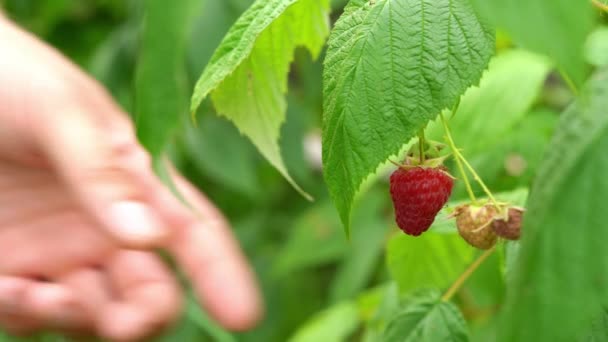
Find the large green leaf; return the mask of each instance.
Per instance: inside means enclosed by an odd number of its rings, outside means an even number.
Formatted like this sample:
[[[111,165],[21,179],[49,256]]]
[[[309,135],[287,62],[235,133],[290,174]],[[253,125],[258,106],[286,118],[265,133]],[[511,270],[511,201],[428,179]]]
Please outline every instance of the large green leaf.
[[[608,298],[608,255],[606,251],[608,212],[604,206],[608,201],[608,179],[605,174],[608,169],[608,114],[608,73],[604,72],[595,76],[583,91],[579,100],[565,112],[531,191],[524,223],[521,248],[509,287],[508,299],[501,331],[501,341],[573,341],[591,326],[591,321],[599,315]]]
[[[281,126],[285,119],[286,103],[284,96],[287,90],[287,76],[295,48],[304,45],[316,58],[320,52],[329,30],[328,14],[329,10],[328,0],[257,0],[234,24],[216,51],[197,83],[191,100],[191,111],[193,115],[203,100],[210,94],[218,113],[233,121],[242,133],[249,137],[264,156],[299,192],[308,197],[290,177],[282,159],[278,144]]]
[[[493,32],[481,24],[466,0],[352,0],[335,26],[330,38],[324,73],[324,106],[323,147],[324,177],[348,235],[353,201],[363,181],[391,156],[397,154],[402,146],[443,109],[452,106],[470,85],[477,83],[494,50]]]
[[[554,58],[561,70],[570,77],[575,84],[580,86],[586,77],[587,69],[583,56],[583,45],[594,24],[593,9],[589,0],[556,0],[548,2],[544,0],[471,0],[471,2],[481,15],[507,31],[515,42],[526,48],[539,52]]]
[[[409,302],[405,308],[394,317],[387,327],[385,332],[383,341],[388,342],[465,342],[469,340],[469,336],[467,326],[463,316],[455,305],[449,302],[440,301],[439,293],[435,291],[427,291],[429,292],[417,293],[416,297]]]
[[[168,6],[166,1],[160,0],[147,0],[145,4],[145,14],[140,56],[138,61],[135,80],[136,88],[136,120],[138,137],[144,146],[150,151],[153,156],[159,156],[166,146],[179,122],[187,113],[185,57],[185,46],[187,35],[191,22],[189,13],[201,0],[179,0]]]
[[[393,279],[398,283],[401,292],[407,292],[420,288],[446,288],[463,272],[473,259],[475,250],[462,239],[453,229],[451,232],[441,233],[430,231],[417,238],[400,233],[389,241],[387,249],[387,264]]]

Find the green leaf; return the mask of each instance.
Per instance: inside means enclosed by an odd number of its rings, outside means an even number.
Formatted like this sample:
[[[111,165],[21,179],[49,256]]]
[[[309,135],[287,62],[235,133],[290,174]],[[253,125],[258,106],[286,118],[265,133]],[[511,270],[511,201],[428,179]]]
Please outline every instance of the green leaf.
[[[335,26],[330,37],[324,72],[324,105],[323,148],[324,176],[347,233],[350,228],[350,214],[355,197],[363,181],[391,156],[396,154],[428,121],[434,119],[443,108],[452,107],[467,88],[478,81],[494,50],[494,33],[481,24],[466,0],[352,0]]]
[[[136,120],[138,137],[141,142],[151,153],[155,157],[160,155],[168,143],[181,118],[187,114],[186,84],[185,55],[185,47],[187,35],[191,22],[189,14],[200,1],[190,0],[182,0],[176,1],[169,7],[164,0],[147,0],[145,4],[145,14],[140,55],[137,66],[135,83],[136,89]]]
[[[596,75],[583,91],[579,100],[563,114],[556,133],[531,191],[524,220],[521,248],[509,287],[508,298],[501,330],[501,341],[574,341],[600,312],[608,297],[608,258],[606,251],[608,212],[604,207],[608,200],[608,178],[606,178],[608,141],[608,71]]]
[[[464,342],[469,341],[469,336],[467,326],[463,316],[455,305],[449,302],[441,301],[439,293],[435,291],[428,291],[417,295],[405,308],[395,316],[389,324],[385,332],[383,342]]]
[[[281,156],[278,143],[281,126],[285,119],[286,106],[287,76],[295,48],[299,46],[305,46],[316,59],[319,54],[329,30],[328,14],[329,10],[328,0],[257,0],[234,24],[216,51],[197,83],[191,101],[191,111],[193,115],[203,100],[210,94],[218,113],[225,116],[233,122],[243,134],[247,135],[268,161],[305,197],[310,198],[292,179],[285,166]]]
[[[577,341],[580,342],[608,342],[608,311],[604,310],[602,313],[593,320],[590,331],[582,338]]]
[[[473,259],[475,254],[475,249],[470,246],[460,237],[458,233],[453,230],[451,232],[439,233],[431,230],[417,238],[400,233],[389,241],[387,248],[387,264],[392,277],[398,284],[402,293],[421,288],[447,288],[463,272]]]
[[[542,0],[470,0],[481,16],[491,21],[497,26],[506,30],[515,42],[525,48],[544,54],[553,58],[561,70],[579,87],[584,81],[588,71],[583,58],[583,45],[594,24],[594,12],[589,0],[556,0],[549,2]]]
[[[357,305],[351,302],[346,302],[333,306],[317,315],[309,322],[304,325],[289,341],[294,342],[343,341],[348,341],[347,337],[354,332],[360,322]]]
[[[585,49],[585,54],[587,61],[591,64],[599,67],[608,65],[608,27],[604,26],[599,28],[592,32],[587,41]]]

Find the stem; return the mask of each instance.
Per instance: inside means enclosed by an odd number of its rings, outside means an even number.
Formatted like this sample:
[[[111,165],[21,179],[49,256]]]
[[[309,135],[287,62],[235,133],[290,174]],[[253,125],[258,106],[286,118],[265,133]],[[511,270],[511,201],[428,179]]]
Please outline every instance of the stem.
[[[418,134],[419,140],[419,144],[420,162],[422,165],[425,161],[424,148],[425,140],[424,129],[421,129]]]
[[[479,266],[493,253],[496,248],[494,246],[487,250],[474,261],[459,277],[444,294],[441,298],[442,301],[446,302],[450,300],[457,291],[461,288],[464,283]]]
[[[475,196],[468,178],[468,176],[465,171],[461,160],[461,156],[459,151],[456,147],[450,132],[449,128],[445,119],[442,112],[440,114],[441,120],[443,124],[446,135],[446,139],[450,147],[454,152],[456,162],[460,173],[465,185],[468,194],[473,204],[477,204],[477,200]]]
[[[597,8],[606,12],[608,12],[608,4],[605,4],[597,0],[591,0],[592,4]]]
[[[500,207],[497,201],[489,189],[485,184],[483,181],[466,159],[461,155],[459,150],[458,154],[462,159],[462,161],[474,178],[482,188],[483,190],[494,205],[496,208],[500,210]]]
[[[482,188],[485,193],[496,208],[500,211],[501,208],[497,201],[489,189],[475,170],[461,153],[459,149],[456,148],[453,140],[448,126],[442,114],[440,114],[448,140],[449,144],[453,151],[457,161],[459,164],[459,168],[461,163],[465,165],[468,170],[473,176],[475,180]],[[470,185],[467,178],[465,178],[465,185],[467,185],[467,189],[470,197],[472,194],[472,190],[470,189]],[[474,194],[472,198],[474,204],[476,204],[476,200],[474,200]]]
[[[560,73],[567,85],[575,96],[578,96],[578,90],[571,78],[569,77],[567,73],[560,69]]]

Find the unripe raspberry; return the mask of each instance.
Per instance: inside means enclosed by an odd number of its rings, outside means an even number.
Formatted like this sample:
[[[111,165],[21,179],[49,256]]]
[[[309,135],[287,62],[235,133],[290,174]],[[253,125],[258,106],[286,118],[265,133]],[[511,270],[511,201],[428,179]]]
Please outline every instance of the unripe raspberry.
[[[492,222],[498,210],[492,205],[488,204],[480,207],[471,205],[458,206],[453,214],[456,218],[456,222],[459,233],[464,240],[474,247],[481,249],[488,249],[496,245],[497,237],[492,228]]]

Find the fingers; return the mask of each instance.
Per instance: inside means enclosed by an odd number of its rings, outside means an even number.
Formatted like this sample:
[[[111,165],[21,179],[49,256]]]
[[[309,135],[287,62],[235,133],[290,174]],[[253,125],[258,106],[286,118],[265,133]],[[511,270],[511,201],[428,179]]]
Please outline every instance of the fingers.
[[[113,341],[137,341],[157,333],[175,319],[180,312],[181,301],[179,288],[171,273],[155,254],[136,251],[122,250],[109,259],[103,270],[90,268],[77,270],[63,277],[61,283],[74,290],[78,295],[88,315],[95,318],[94,329],[100,337]]]
[[[13,277],[0,277],[0,327],[10,333],[17,335],[26,334],[34,331],[40,327],[41,323],[31,317],[27,316],[27,313],[22,303],[22,299],[27,291],[27,287],[32,284],[29,280]]]
[[[215,208],[190,185],[182,179],[178,179],[176,184],[187,200],[200,215],[200,218],[195,218],[183,207],[171,207],[169,200],[165,206],[166,216],[173,219],[178,229],[171,244],[170,249],[186,272],[193,284],[196,293],[199,299],[213,317],[226,327],[233,330],[243,330],[251,328],[262,317],[262,307],[259,294],[254,277],[228,227],[225,220]],[[188,216],[192,217],[189,223],[183,221]]]
[[[90,319],[78,302],[77,298],[69,288],[53,283],[41,282],[23,278],[0,276],[0,325],[10,332],[24,334],[40,329],[57,329],[68,331],[82,329],[90,324]]]
[[[116,249],[110,239],[100,233],[78,213],[66,212],[40,217],[36,216],[25,218],[14,226],[3,227],[0,231],[0,251],[5,251],[0,259],[0,274],[19,276],[42,276],[48,278],[53,278],[64,273],[68,270],[97,263]]]
[[[76,269],[71,272],[65,274],[56,280],[61,284],[73,290],[80,300],[82,306],[89,316],[94,318],[95,323],[99,320],[98,317],[102,316],[105,307],[113,301],[113,291],[106,272],[100,269],[87,267]]]
[[[54,116],[44,115],[45,119],[34,134],[40,139],[40,145],[81,206],[94,217],[103,228],[124,245],[137,248],[160,246],[167,238],[169,233],[162,220],[148,202],[150,195],[162,187],[152,171],[149,155],[137,142],[131,126],[126,119],[115,113],[109,113],[105,116],[98,113],[87,113],[78,108],[70,109],[60,107],[59,120]]]
[[[116,296],[113,302],[104,307],[103,312],[98,321],[98,330],[100,335],[111,340],[122,341],[138,340],[157,332],[175,319],[181,311],[181,297],[179,288],[170,271],[155,254],[125,250],[116,254],[106,266],[106,270]]]

